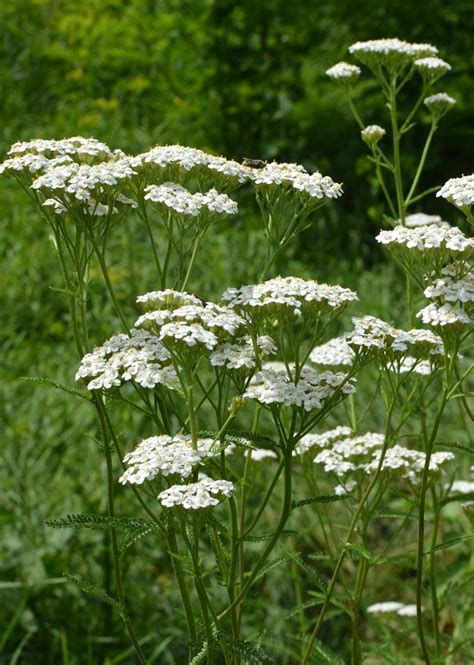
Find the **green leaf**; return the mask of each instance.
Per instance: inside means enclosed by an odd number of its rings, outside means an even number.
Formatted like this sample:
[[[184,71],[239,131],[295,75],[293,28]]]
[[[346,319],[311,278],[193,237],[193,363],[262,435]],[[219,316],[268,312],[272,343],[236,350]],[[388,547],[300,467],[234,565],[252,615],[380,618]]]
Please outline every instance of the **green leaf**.
[[[87,401],[91,401],[89,395],[85,392],[80,390],[55,381],[51,379],[43,377],[21,377],[21,380],[28,382],[55,388],[73,396],[79,397]]]
[[[125,609],[121,603],[111,597],[104,591],[83,578],[66,573],[62,574],[70,581],[74,583],[85,593],[111,606],[123,617],[126,614]]]
[[[300,554],[292,552],[286,548],[282,548],[283,550],[290,559],[305,572],[320,590],[325,594],[327,590],[327,585],[325,581],[321,578],[313,568],[302,559]]]
[[[441,447],[466,452],[470,454],[474,454],[474,447],[466,446],[462,445],[457,442],[435,442],[434,446]]]
[[[441,501],[439,505],[444,506],[448,504],[453,502],[470,501],[474,501],[474,492],[468,492],[470,493],[459,494],[455,494],[448,496]]]
[[[152,531],[154,531],[154,525],[151,521],[149,524],[143,525],[140,527],[135,527],[131,530],[127,530],[123,538],[119,544],[119,552],[121,556],[127,549],[140,540]]]
[[[237,542],[259,542],[271,539],[274,535],[275,532],[271,532],[267,533],[253,536],[247,536],[243,538],[239,538]],[[280,537],[284,537],[288,536],[297,535],[298,533],[297,531],[289,529],[285,529],[281,531],[279,538]]]
[[[352,496],[351,494],[345,494],[343,495],[320,495],[297,501],[292,501],[290,510],[294,510],[296,508],[316,503],[329,503],[344,500],[346,500]]]
[[[247,665],[274,665],[275,661],[269,656],[265,652],[259,645],[249,641],[235,639],[225,631],[221,630],[217,632],[217,637],[221,643],[225,644],[233,655],[240,656]]]
[[[372,561],[372,557],[370,553],[362,546],[357,544],[351,543],[347,543],[344,547],[345,551],[354,553],[357,559],[364,559],[370,562]]]
[[[276,558],[266,563],[264,567],[260,570],[255,579],[256,581],[262,578],[266,575],[272,570],[281,564],[289,560],[290,556],[284,555]]]
[[[435,546],[429,550],[424,552],[424,557],[436,551],[449,548],[472,540],[474,539],[474,534],[468,534],[466,535],[460,536],[446,541]]]
[[[228,430],[223,437],[225,443],[233,443],[238,446],[254,448],[248,443],[254,443],[259,445],[256,447],[274,448],[278,448],[277,443],[272,439],[264,435],[259,434],[244,430]],[[205,437],[216,438],[220,432],[216,431],[200,431],[198,436]]]
[[[95,514],[69,514],[61,517],[46,519],[44,525],[55,528],[92,529],[108,529],[113,526],[121,527],[127,529],[134,529],[143,530],[143,528],[158,529],[157,525],[153,521],[135,518],[119,517],[113,517]]]

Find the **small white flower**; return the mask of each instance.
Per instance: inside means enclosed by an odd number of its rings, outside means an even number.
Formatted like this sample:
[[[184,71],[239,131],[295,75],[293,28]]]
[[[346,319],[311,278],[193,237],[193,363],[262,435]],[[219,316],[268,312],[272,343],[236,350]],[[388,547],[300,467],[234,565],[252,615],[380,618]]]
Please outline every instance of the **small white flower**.
[[[172,209],[176,212],[187,216],[198,217],[203,211],[213,212],[219,215],[224,214],[236,214],[238,211],[237,203],[225,194],[219,194],[214,188],[203,194],[199,192],[194,194],[182,186],[172,182],[168,182],[161,185],[152,185],[145,187],[145,199],[165,206]]]
[[[427,57],[415,60],[414,66],[420,73],[426,77],[435,77],[440,76],[446,73],[451,70],[451,66],[443,60],[437,57]]]
[[[442,197],[461,209],[468,208],[474,204],[474,174],[449,179],[437,193],[437,197]]]
[[[313,349],[309,357],[314,364],[324,366],[352,366],[355,358],[355,353],[347,343],[345,335],[338,337],[330,340],[324,344],[318,346]]]
[[[197,482],[186,485],[174,485],[158,494],[158,499],[163,506],[168,508],[179,506],[187,510],[195,510],[215,506],[225,497],[229,497],[232,493],[234,489],[234,485],[230,481],[222,480],[213,480],[206,476]]]
[[[378,125],[370,125],[361,130],[361,136],[363,141],[369,145],[376,145],[383,137],[386,133],[385,129]]]
[[[453,108],[457,101],[454,98],[443,92],[428,96],[423,102],[428,109],[433,113],[437,113],[442,114]]]
[[[301,407],[306,411],[321,408],[325,400],[333,396],[339,387],[345,395],[355,392],[353,380],[348,381],[344,373],[323,372],[319,373],[308,367],[303,367],[299,380],[295,383],[284,369],[279,371],[268,369],[263,369],[255,375],[253,382],[244,393],[243,397],[255,400],[263,405],[278,404],[294,407]]]
[[[332,79],[338,81],[345,83],[348,82],[352,83],[358,79],[361,73],[361,71],[359,67],[355,65],[344,62],[339,62],[330,68],[326,71],[326,75]]]

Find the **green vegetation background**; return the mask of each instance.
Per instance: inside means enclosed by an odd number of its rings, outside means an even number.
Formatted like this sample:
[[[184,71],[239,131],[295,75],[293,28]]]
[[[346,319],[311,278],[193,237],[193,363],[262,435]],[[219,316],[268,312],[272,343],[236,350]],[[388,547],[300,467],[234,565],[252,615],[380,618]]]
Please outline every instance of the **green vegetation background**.
[[[356,128],[338,88],[325,78],[324,70],[347,55],[347,47],[355,40],[391,36],[434,43],[453,68],[442,89],[457,98],[457,106],[442,124],[427,165],[424,185],[441,184],[449,177],[472,171],[474,124],[473,44],[474,16],[472,0],[408,2],[404,0],[240,0],[0,0],[0,155],[17,139],[91,135],[132,153],[158,143],[179,143],[199,147],[240,160],[245,157],[301,162],[344,183],[345,197],[323,212],[294,249],[291,262],[300,272],[357,287],[371,313],[396,318],[391,273],[373,239],[384,209]],[[48,376],[71,383],[77,360],[69,342],[66,310],[47,234],[26,197],[7,180],[0,182],[0,242],[2,261],[1,397],[2,409],[0,628],[6,628],[18,609],[18,616],[5,643],[6,662],[56,663],[97,662],[97,648],[109,653],[124,653],[117,625],[61,579],[63,570],[91,573],[90,556],[99,569],[104,550],[100,535],[56,532],[44,526],[44,518],[68,512],[99,512],[102,506],[101,472],[96,442],[90,439],[90,414],[53,390],[24,383],[22,376]],[[259,239],[238,219],[233,228],[212,238],[204,250],[214,269],[209,282],[195,282],[210,297],[223,285],[254,278]],[[174,602],[170,580],[159,578],[164,553],[149,552],[148,565],[131,571],[137,606],[149,612],[148,630],[162,624],[164,641],[153,662],[171,662],[165,642],[174,640]],[[116,275],[125,301],[155,285],[140,256],[146,256],[144,242],[130,255],[130,227],[115,241]],[[370,82],[361,82],[361,108],[368,123],[384,124],[385,118]],[[430,196],[423,211],[457,219],[453,208]],[[104,309],[97,321],[98,341],[114,331],[113,315]],[[422,137],[415,131],[408,140],[408,163],[414,162]],[[106,636],[102,644],[94,640],[98,633]]]

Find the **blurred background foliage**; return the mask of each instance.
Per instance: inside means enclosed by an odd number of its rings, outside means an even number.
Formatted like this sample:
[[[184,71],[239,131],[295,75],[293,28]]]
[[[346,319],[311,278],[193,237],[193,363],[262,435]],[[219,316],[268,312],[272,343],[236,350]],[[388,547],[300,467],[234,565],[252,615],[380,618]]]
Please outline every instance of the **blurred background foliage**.
[[[285,272],[320,278],[360,290],[360,310],[397,320],[397,289],[402,287],[372,237],[385,211],[359,133],[339,88],[327,79],[324,70],[347,55],[347,47],[356,40],[393,36],[436,44],[453,71],[436,87],[457,98],[457,105],[441,125],[428,161],[423,184],[430,187],[472,169],[474,86],[472,82],[474,18],[472,1],[340,0],[238,0],[0,0],[0,155],[16,140],[81,135],[94,137],[133,153],[155,144],[180,143],[205,149],[239,160],[245,157],[299,162],[344,183],[345,196],[333,206],[326,207],[292,250]],[[8,663],[97,663],[108,653],[108,663],[131,662],[119,625],[103,607],[85,598],[61,577],[64,570],[99,577],[106,544],[102,534],[53,531],[44,527],[45,518],[65,513],[103,511],[102,470],[91,413],[63,394],[22,381],[22,376],[47,376],[70,384],[77,363],[69,337],[65,299],[45,228],[26,197],[8,181],[0,180],[0,245],[4,270],[0,300],[3,312],[1,337],[2,463],[0,625],[4,630],[0,643]],[[153,641],[158,624],[162,642],[154,644],[150,662],[182,663],[181,639],[182,621],[163,557],[152,544],[140,543],[144,557],[129,572],[136,605],[147,620],[140,633]],[[250,210],[222,233],[212,234],[203,249],[205,265],[214,265],[212,274],[197,271],[194,285],[208,297],[218,295],[224,285],[254,280],[259,250],[258,222]],[[153,273],[146,265],[146,241],[131,224],[114,240],[113,263],[122,299],[131,303],[136,293],[155,287]],[[256,612],[264,615],[278,655],[287,621],[274,609],[289,603],[284,572],[260,591],[268,609],[256,603]],[[360,105],[365,121],[386,125],[388,120],[368,76],[360,82]],[[113,314],[101,302],[102,284],[93,282],[98,318],[97,343],[116,330]],[[453,207],[428,196],[423,212],[442,214],[452,222],[461,222]],[[407,167],[415,164],[424,133],[413,131],[405,139]],[[335,620],[335,632],[325,637],[337,650],[344,627]],[[132,422],[123,425],[133,443],[139,438]],[[463,436],[463,425],[449,436]]]

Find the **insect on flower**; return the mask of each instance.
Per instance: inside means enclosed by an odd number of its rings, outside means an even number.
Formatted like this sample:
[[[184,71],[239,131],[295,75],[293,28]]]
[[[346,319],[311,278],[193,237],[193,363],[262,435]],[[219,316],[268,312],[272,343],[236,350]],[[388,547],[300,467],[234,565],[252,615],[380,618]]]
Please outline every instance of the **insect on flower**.
[[[242,162],[243,166],[255,169],[264,169],[267,164],[267,162],[263,160],[258,159],[244,158]]]

